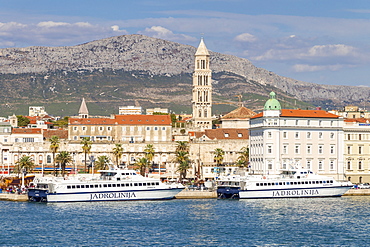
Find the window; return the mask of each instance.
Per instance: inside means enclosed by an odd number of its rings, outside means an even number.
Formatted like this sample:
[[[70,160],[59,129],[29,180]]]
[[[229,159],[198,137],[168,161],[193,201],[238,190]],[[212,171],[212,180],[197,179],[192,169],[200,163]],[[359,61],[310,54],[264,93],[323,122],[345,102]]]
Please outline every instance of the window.
[[[149,131],[150,129],[150,127],[146,127],[146,130]]]
[[[272,138],[272,133],[270,132],[267,133],[268,138]]]
[[[307,139],[311,139],[311,132],[307,132]]]
[[[289,146],[285,145],[283,147],[283,154],[287,154],[288,147]]]
[[[362,170],[362,161],[359,161],[358,164],[358,170]]]
[[[323,161],[321,160],[319,160],[319,165],[318,163],[319,167],[319,170],[323,170]]]
[[[323,133],[321,132],[319,132],[319,139],[322,139],[323,137]]]
[[[330,163],[330,170],[334,170],[334,160],[331,160]]]
[[[229,137],[229,133],[224,133],[224,137]]]
[[[319,126],[322,126],[322,120],[319,120]]]
[[[72,130],[77,131],[78,127],[76,126],[72,128],[74,129]]]
[[[104,130],[104,127],[99,127],[100,132],[101,131]]]
[[[349,133],[347,136],[347,140],[351,140],[350,135]]]
[[[111,131],[111,127],[107,127],[107,130],[110,131]]]
[[[299,154],[300,152],[300,145],[295,145],[295,154]]]
[[[307,165],[307,169],[311,169],[311,161],[309,159],[306,164]]]
[[[332,145],[330,147],[330,153],[333,154],[335,153],[335,147],[336,146]]]
[[[272,152],[272,147],[273,146],[269,145],[267,147],[267,153],[271,154]]]
[[[287,136],[287,132],[283,132],[283,138],[285,138],[286,140]]]
[[[361,154],[362,154],[362,146],[359,146],[358,149],[358,153]]]
[[[310,120],[307,120],[307,124],[309,127],[310,124]]]
[[[272,163],[270,161],[268,164],[268,169],[271,170],[272,170]]]
[[[243,134],[242,133],[238,133],[238,137],[243,137]]]
[[[347,170],[351,170],[351,161],[348,161],[347,164]]]
[[[296,127],[297,126],[299,125],[299,121],[297,119],[295,122]]]
[[[298,139],[299,139],[299,132],[295,132],[295,138]]]
[[[165,131],[166,129],[166,127],[162,127],[162,130]]]
[[[334,139],[335,134],[332,132],[330,134],[330,138],[333,139]]]
[[[312,152],[312,145],[307,145],[307,154],[311,154]]]
[[[47,163],[51,163],[51,155],[47,155]]]
[[[83,131],[86,131],[87,128],[84,126],[82,128]]]
[[[323,145],[319,145],[318,148],[318,152],[319,154],[323,154]]]
[[[362,140],[362,137],[360,133],[359,136],[359,140]]]
[[[348,146],[347,149],[347,154],[351,154],[351,146]]]

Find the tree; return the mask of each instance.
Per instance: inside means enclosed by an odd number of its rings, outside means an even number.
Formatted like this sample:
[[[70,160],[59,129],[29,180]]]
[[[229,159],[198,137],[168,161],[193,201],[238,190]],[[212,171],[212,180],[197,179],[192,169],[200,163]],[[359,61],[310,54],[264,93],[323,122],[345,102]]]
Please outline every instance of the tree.
[[[104,156],[99,156],[96,161],[95,164],[95,169],[98,170],[105,170],[109,168],[109,166],[110,160],[108,156],[102,155]]]
[[[242,147],[241,149],[240,156],[238,158],[237,163],[240,167],[244,167],[248,166],[249,160],[249,148],[247,147]]]
[[[118,167],[119,166],[119,162],[122,157],[123,151],[122,144],[115,144],[115,148],[113,148],[113,154],[115,158],[116,162],[116,166]]]
[[[73,162],[73,160],[71,154],[67,151],[62,151],[57,155],[56,160],[61,166],[62,172],[62,176],[64,176],[65,172],[66,165]]]
[[[135,167],[135,169],[139,169],[141,175],[144,176],[145,176],[145,172],[147,167],[148,167],[148,160],[144,157],[137,159],[134,165]]]
[[[26,172],[30,172],[33,168],[35,165],[31,157],[29,156],[24,156],[17,162],[16,163],[17,165],[15,170],[18,174],[19,177],[19,173],[23,172],[24,169]]]
[[[223,162],[225,152],[222,149],[218,148],[213,152],[215,152],[214,159],[216,162],[216,163],[218,166],[222,164]]]
[[[30,120],[28,118],[21,115],[17,115],[17,120],[19,128],[20,127],[27,126],[30,122]]]
[[[49,139],[50,145],[50,149],[53,155],[53,164],[54,176],[56,176],[56,172],[55,157],[55,153],[57,153],[59,148],[59,137],[57,136],[53,136]]]
[[[65,116],[65,117],[54,122],[53,121],[54,126],[57,126],[61,128],[64,128],[68,126],[68,121],[69,117],[67,116]]]
[[[176,142],[177,144],[175,152],[183,151],[185,152],[189,152],[189,148],[188,143],[187,141],[178,141]]]
[[[148,167],[150,170],[153,164],[153,160],[155,152],[155,148],[154,148],[153,144],[147,144],[144,150],[145,154],[145,157],[148,161]]]
[[[189,153],[184,151],[179,151],[174,154],[176,155],[175,162],[179,164],[177,170],[180,174],[180,180],[182,180],[186,178],[187,171],[190,167],[190,164]]]
[[[83,137],[80,144],[84,145],[82,147],[85,157],[84,163],[85,167],[84,166],[84,171],[86,174],[87,162],[87,154],[90,153],[91,147],[92,142],[90,141],[90,137]]]

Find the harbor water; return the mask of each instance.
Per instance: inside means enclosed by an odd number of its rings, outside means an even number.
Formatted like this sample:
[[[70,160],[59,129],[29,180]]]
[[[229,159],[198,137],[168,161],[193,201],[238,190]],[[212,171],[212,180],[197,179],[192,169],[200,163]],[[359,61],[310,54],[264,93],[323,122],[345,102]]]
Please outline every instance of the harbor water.
[[[370,242],[370,228],[369,213],[370,197],[364,196],[352,196],[337,198],[322,198],[243,200],[219,200],[213,199],[154,201],[109,202],[45,204],[37,203],[0,201],[0,207],[2,226],[0,246],[368,246]]]

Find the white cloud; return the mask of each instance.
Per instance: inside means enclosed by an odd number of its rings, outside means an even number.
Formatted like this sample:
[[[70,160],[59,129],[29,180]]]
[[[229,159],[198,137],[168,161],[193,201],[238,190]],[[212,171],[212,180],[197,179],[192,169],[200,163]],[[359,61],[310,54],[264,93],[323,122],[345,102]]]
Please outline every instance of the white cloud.
[[[333,45],[318,45],[314,46],[308,50],[307,54],[303,55],[318,57],[337,56],[351,56],[355,54],[356,53],[356,49],[354,47],[341,44],[337,44]]]
[[[196,38],[187,35],[181,34],[176,34],[172,32],[172,31],[161,26],[152,26],[151,28],[147,28],[143,31],[139,32],[138,33],[157,38],[174,41],[196,41]]]
[[[234,39],[235,41],[244,42],[253,42],[257,41],[257,39],[254,35],[247,33],[242,33],[244,34],[237,35]]]
[[[57,27],[66,26],[70,26],[71,24],[64,22],[60,22],[48,21],[44,21],[46,22],[41,22],[36,25],[39,27],[43,27],[48,28]]]

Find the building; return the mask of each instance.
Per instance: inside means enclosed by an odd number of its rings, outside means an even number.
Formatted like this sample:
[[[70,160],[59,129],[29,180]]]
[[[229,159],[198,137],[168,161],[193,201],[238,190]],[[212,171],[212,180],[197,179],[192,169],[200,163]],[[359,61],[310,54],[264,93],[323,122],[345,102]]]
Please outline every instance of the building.
[[[370,183],[370,120],[363,118],[349,118],[344,120],[344,152],[345,172],[348,180],[354,183]]]
[[[40,116],[42,117],[47,115],[49,114],[45,111],[45,107],[43,106],[30,106],[29,109],[29,116],[31,117]]]
[[[153,113],[169,114],[167,113],[169,112],[167,108],[148,108],[150,109],[146,109],[146,114],[149,115],[153,115]]]
[[[301,166],[312,170],[320,174],[332,176],[338,179],[344,179],[344,149],[343,118],[337,115],[321,110],[281,109],[281,105],[275,97],[275,93],[271,92],[270,99],[266,102],[263,112],[253,116],[250,120],[250,162],[252,170],[256,173],[263,174],[278,174],[280,169],[286,169],[292,166]]]
[[[121,106],[123,107],[119,107],[119,115],[141,115],[142,113],[142,107],[138,106]]]
[[[192,104],[192,113],[193,127],[198,130],[211,129],[212,127],[212,83],[210,65],[210,55],[204,43],[202,38],[195,55],[195,70],[193,74]]]
[[[238,108],[225,115],[221,118],[222,123],[221,128],[244,128],[249,129],[250,125],[249,120],[250,122],[250,118],[256,115],[256,113],[249,109],[243,106],[242,106]]]

